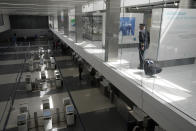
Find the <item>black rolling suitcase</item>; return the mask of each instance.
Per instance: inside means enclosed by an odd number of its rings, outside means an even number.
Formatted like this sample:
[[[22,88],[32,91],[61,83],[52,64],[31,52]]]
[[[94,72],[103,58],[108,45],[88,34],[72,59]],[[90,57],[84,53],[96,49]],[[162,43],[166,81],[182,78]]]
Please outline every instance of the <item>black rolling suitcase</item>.
[[[156,65],[154,61],[149,59],[145,59],[144,62],[144,70],[146,75],[153,76],[155,74],[157,74],[161,72],[163,70],[161,68]]]

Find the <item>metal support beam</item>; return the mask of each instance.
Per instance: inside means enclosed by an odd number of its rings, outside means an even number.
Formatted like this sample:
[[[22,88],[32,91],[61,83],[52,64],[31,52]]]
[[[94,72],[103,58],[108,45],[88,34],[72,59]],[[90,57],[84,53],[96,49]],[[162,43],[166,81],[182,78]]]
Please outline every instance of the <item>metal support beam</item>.
[[[58,27],[58,31],[62,30],[61,29],[61,12],[59,11],[58,10],[57,15]]]
[[[64,11],[62,11],[64,10],[60,11],[57,13],[58,17],[57,15],[58,21],[58,31],[64,31]]]
[[[58,17],[56,13],[54,16],[54,29],[58,29]]]
[[[82,27],[83,27],[82,18],[82,6],[76,6],[75,9],[75,14],[76,28],[75,36],[76,42],[82,42],[83,41],[83,37],[82,32],[83,32]]]
[[[64,34],[67,35],[69,34],[69,28],[68,24],[69,20],[68,14],[68,10],[64,10],[64,23],[63,21],[64,27]]]

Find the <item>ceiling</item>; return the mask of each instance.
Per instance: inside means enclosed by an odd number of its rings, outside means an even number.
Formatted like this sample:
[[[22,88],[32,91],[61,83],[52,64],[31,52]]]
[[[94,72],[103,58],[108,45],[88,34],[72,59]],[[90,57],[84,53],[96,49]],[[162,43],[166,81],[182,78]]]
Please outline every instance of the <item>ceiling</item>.
[[[0,14],[7,14],[12,15],[16,14],[33,15],[50,15],[55,13],[58,11],[65,9],[69,9],[73,8],[78,5],[81,5],[91,0],[0,0]]]

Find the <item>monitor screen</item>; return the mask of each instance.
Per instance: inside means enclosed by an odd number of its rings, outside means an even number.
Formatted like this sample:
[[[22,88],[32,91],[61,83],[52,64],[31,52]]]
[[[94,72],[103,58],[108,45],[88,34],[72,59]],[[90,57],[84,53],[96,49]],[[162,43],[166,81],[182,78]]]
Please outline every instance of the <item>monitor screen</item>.
[[[74,106],[67,106],[66,108],[67,112],[73,112],[74,110]]]
[[[51,111],[49,110],[44,110],[43,112],[43,116],[46,117],[52,116],[51,115]]]

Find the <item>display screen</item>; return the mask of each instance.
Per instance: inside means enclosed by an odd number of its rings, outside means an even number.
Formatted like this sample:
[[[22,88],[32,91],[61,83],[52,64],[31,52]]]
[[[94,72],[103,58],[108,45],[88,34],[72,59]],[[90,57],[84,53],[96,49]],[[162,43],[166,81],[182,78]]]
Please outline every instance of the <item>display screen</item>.
[[[67,109],[66,108],[67,112],[73,112],[74,110],[74,106],[68,106],[66,107]]]
[[[22,114],[18,116],[18,121],[25,121],[26,117],[26,115],[24,114]]]
[[[45,118],[46,117],[51,116],[51,114],[50,110],[44,110],[43,114]]]

